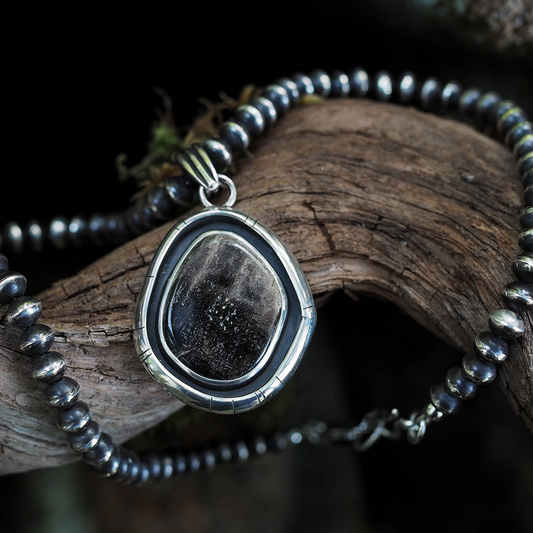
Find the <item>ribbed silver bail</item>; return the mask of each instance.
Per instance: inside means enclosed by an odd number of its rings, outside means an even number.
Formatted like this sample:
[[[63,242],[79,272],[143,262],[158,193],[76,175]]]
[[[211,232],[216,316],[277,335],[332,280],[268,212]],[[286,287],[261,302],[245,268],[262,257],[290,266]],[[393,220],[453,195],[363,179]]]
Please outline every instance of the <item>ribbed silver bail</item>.
[[[207,192],[214,192],[220,187],[220,181],[217,172],[204,148],[198,143],[194,143],[191,147],[178,154],[176,157],[177,161],[184,171],[188,174]]]

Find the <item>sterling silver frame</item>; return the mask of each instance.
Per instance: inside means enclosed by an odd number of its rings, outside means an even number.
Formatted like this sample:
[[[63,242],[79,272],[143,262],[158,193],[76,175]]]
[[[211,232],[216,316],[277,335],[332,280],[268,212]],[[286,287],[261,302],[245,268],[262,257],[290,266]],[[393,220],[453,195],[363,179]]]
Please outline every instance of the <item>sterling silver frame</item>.
[[[316,322],[316,312],[311,292],[307,281],[296,260],[288,249],[276,235],[253,218],[229,207],[211,207],[203,210],[184,219],[174,226],[163,240],[153,258],[138,299],[135,316],[134,341],[138,357],[155,380],[184,403],[203,410],[225,414],[234,414],[254,409],[275,396],[294,373],[310,341]],[[148,307],[156,279],[160,274],[161,265],[173,243],[187,227],[194,223],[198,223],[211,217],[221,215],[237,221],[249,227],[266,242],[282,264],[296,294],[299,307],[300,320],[294,337],[289,348],[271,378],[255,390],[246,394],[232,396],[216,394],[216,389],[207,393],[185,382],[167,368],[154,352],[148,335],[147,324]]]

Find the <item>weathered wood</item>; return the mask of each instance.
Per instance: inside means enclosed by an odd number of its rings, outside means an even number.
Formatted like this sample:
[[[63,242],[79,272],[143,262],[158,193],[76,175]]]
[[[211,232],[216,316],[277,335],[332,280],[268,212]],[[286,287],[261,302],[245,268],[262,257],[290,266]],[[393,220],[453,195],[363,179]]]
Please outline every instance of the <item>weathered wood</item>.
[[[253,157],[241,165],[235,179],[240,194],[236,207],[250,214],[279,234],[300,261],[318,302],[335,290],[381,296],[395,303],[440,338],[463,351],[470,350],[474,333],[487,329],[487,314],[503,305],[498,292],[511,280],[510,265],[518,250],[516,239],[522,206],[521,191],[512,157],[501,145],[463,124],[407,108],[367,101],[337,100],[295,110],[257,144]],[[81,398],[90,404],[96,420],[121,443],[175,412],[181,405],[152,381],[136,358],[132,341],[133,309],[149,261],[171,223],[131,242],[84,269],[76,276],[59,282],[41,295],[44,307],[43,321],[56,331],[57,349],[68,357],[71,375],[82,385]],[[18,333],[2,323],[0,327],[0,472],[9,473],[62,464],[76,459],[54,425],[54,412],[42,401],[42,387],[29,377],[30,361],[13,351]],[[530,316],[526,317],[527,335],[512,345],[510,357],[500,371],[499,383],[514,408],[533,431],[533,339]]]

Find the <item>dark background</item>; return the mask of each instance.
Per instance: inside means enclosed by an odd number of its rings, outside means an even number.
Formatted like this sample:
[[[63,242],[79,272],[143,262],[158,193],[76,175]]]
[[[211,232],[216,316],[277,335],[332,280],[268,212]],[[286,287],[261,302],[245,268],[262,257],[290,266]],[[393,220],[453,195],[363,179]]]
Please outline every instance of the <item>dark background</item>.
[[[147,5],[138,11],[88,6],[72,10],[44,8],[7,13],[5,22],[13,33],[4,54],[5,124],[2,219],[20,221],[125,209],[135,187],[118,183],[114,165],[116,155],[124,151],[133,165],[146,153],[150,127],[163,103],[152,87],[163,87],[173,100],[175,122],[186,126],[198,114],[198,97],[216,100],[221,89],[235,98],[245,84],[264,85],[283,75],[320,67],[329,71],[363,66],[371,73],[385,68],[395,75],[411,69],[420,79],[432,75],[499,92],[533,111],[533,56],[531,48],[499,50],[482,24],[469,24],[445,8],[449,2],[394,2],[234,3],[161,6]],[[533,499],[533,440],[521,420],[516,417],[495,384],[466,405],[463,412],[435,426],[420,446],[384,442],[362,456],[348,449],[300,449],[244,465],[227,465],[214,472],[139,490],[110,484],[89,475],[82,465],[0,478],[2,532],[28,532],[251,531],[302,532],[328,531],[423,532],[530,532],[533,528],[530,510]],[[339,294],[319,314],[319,331],[295,381],[278,399],[270,414],[273,425],[287,428],[317,416],[329,420],[358,419],[377,405],[401,408],[405,413],[427,401],[428,387],[461,358],[388,303],[362,299],[358,304]],[[26,273],[30,281],[29,293],[35,293],[103,254],[103,248],[43,255],[37,261],[23,255],[10,261],[13,267]],[[246,417],[231,421],[201,417],[190,423],[192,433],[201,435],[204,427],[224,435],[228,424],[237,434],[255,426],[254,418]]]

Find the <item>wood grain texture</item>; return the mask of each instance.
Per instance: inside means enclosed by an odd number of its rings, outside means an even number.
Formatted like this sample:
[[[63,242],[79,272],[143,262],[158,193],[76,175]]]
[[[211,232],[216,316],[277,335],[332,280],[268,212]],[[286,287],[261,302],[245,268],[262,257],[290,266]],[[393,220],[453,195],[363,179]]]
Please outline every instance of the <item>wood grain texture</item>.
[[[301,264],[318,303],[337,290],[379,296],[392,301],[445,342],[466,352],[471,349],[474,334],[487,329],[488,313],[503,306],[499,292],[511,280],[510,263],[519,250],[516,242],[523,199],[513,160],[505,148],[466,125],[412,109],[366,101],[334,100],[294,110],[254,147],[254,156],[242,164],[234,178],[240,195],[236,206],[272,229],[283,239]],[[66,355],[70,365],[69,374],[81,383],[81,398],[90,404],[96,421],[120,443],[159,422],[181,407],[178,402],[151,380],[135,357],[132,339],[133,309],[148,265],[158,245],[173,223],[169,223],[119,248],[70,279],[62,280],[40,295],[45,309],[42,320],[56,331],[56,349]],[[13,350],[19,333],[0,323],[0,473],[10,473],[63,464],[77,459],[54,424],[54,412],[42,400],[42,386],[30,379],[30,362]],[[525,316],[527,335],[511,345],[510,357],[501,368],[498,380],[511,404],[533,432],[533,340],[531,316]]]

